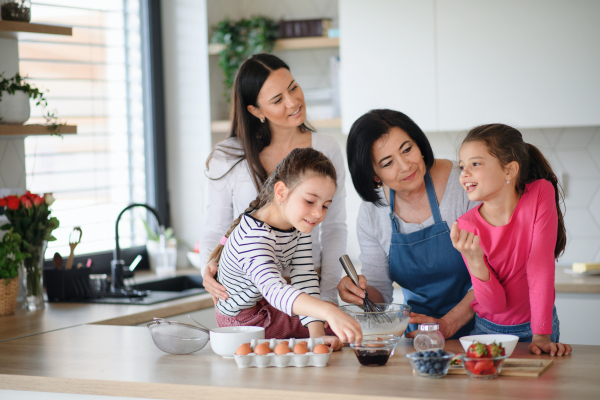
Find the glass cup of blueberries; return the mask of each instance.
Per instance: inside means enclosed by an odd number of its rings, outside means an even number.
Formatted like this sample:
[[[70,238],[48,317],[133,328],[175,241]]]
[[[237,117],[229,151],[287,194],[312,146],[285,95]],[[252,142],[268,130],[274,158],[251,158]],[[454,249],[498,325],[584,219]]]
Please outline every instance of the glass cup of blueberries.
[[[447,374],[451,361],[455,355],[454,353],[444,351],[442,348],[437,350],[433,350],[421,351],[405,355],[409,359],[414,372],[417,376],[429,378],[439,378],[444,376]]]

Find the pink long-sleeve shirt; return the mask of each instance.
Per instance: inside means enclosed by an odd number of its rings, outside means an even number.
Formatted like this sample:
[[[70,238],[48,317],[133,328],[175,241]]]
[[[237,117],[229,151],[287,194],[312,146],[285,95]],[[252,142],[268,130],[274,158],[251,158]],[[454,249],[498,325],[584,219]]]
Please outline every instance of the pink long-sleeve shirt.
[[[531,322],[532,334],[552,334],[552,321],[555,296],[555,264],[554,251],[557,238],[558,221],[554,187],[550,182],[541,179],[526,185],[524,192],[518,203],[508,224],[496,227],[491,225],[484,220],[479,212],[480,205],[458,218],[459,229],[472,232],[478,236],[490,274],[490,279],[485,283],[471,274],[475,297],[471,305],[478,316],[498,325],[514,325]]]

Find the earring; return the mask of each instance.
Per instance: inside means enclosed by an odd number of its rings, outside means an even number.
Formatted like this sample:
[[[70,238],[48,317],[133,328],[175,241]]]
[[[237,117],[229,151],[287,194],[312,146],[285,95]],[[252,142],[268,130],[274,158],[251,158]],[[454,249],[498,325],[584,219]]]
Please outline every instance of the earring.
[[[261,117],[260,119],[261,123],[264,123],[265,121],[264,117]]]
[[[382,183],[380,180],[379,182],[375,181],[375,187],[376,189],[380,189],[382,187]]]
[[[507,184],[510,184],[510,180],[507,180]]]

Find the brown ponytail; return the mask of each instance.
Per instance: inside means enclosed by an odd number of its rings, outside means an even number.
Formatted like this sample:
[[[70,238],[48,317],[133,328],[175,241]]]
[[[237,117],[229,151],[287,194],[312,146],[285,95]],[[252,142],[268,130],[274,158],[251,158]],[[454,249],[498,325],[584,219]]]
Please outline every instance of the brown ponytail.
[[[224,237],[229,238],[234,229],[238,226],[243,215],[247,213],[251,213],[267,205],[273,201],[275,184],[280,181],[284,183],[289,190],[293,190],[307,175],[315,175],[325,177],[330,177],[335,183],[337,179],[335,168],[329,159],[322,153],[312,148],[296,148],[289,153],[278,165],[270,176],[266,180],[256,199],[251,202],[249,207],[234,221]],[[214,260],[218,263],[220,259],[224,246],[219,243],[210,254],[208,258],[209,262]]]
[[[473,128],[467,135],[463,143],[478,141],[486,145],[490,154],[497,158],[503,167],[515,160],[519,165],[519,173],[515,179],[516,189],[519,194],[523,193],[525,185],[539,179],[544,179],[553,184],[555,191],[555,199],[558,217],[558,229],[554,255],[556,259],[563,253],[566,246],[566,232],[561,204],[564,203],[564,192],[548,161],[537,147],[524,142],[521,134],[517,129],[501,124],[488,124]]]

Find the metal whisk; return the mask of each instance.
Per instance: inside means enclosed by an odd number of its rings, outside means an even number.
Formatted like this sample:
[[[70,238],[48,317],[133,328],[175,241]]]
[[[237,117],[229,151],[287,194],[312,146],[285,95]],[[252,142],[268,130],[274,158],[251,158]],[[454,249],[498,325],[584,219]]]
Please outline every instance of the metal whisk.
[[[392,323],[391,319],[385,314],[383,309],[380,306],[373,302],[368,298],[368,294],[366,290],[364,290],[365,296],[363,300],[363,309],[365,313],[368,313],[367,318],[373,317],[378,323],[383,319],[384,324],[385,322]],[[358,275],[348,255],[342,255],[339,259],[347,275],[352,281],[356,286],[360,288],[359,283]]]

